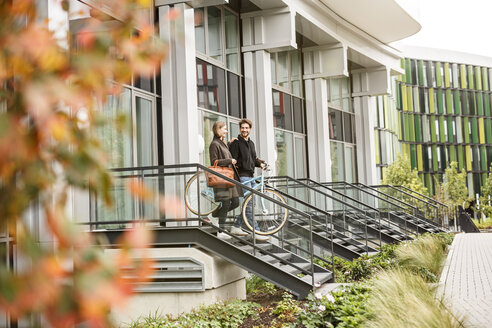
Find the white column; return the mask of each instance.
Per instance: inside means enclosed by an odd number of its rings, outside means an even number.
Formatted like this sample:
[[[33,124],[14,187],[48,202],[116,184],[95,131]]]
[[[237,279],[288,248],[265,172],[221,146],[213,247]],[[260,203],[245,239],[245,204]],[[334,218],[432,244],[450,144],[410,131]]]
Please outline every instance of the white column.
[[[246,117],[253,121],[253,128],[251,136],[256,145],[257,156],[271,165],[273,170],[275,167],[275,135],[273,125],[272,86],[271,79],[270,54],[263,50],[252,52],[243,52],[244,68],[245,98],[246,113]]]
[[[331,159],[330,138],[329,138],[327,86],[326,80],[321,78],[304,80],[305,86],[306,119],[307,125],[307,147],[309,167],[309,174],[311,179],[322,182],[326,182],[331,181]]]
[[[161,38],[169,42],[169,57],[161,64],[162,108],[163,141],[164,153],[164,164],[194,163],[199,161],[198,146],[199,142],[197,100],[196,94],[197,90],[196,71],[195,44],[194,9],[183,3],[174,5],[174,9],[181,10],[181,15],[173,21],[160,20],[159,30]],[[163,6],[158,9],[161,18],[170,10],[170,6]]]
[[[376,170],[376,151],[374,137],[375,119],[377,114],[376,111],[376,97],[368,96],[353,97],[355,116],[357,157],[358,177],[359,182],[371,185],[378,184]]]

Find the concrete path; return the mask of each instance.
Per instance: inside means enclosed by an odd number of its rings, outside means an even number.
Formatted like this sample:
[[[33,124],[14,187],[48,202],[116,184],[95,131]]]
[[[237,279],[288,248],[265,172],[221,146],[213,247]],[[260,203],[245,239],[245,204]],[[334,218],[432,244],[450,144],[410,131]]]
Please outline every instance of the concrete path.
[[[487,328],[492,327],[492,233],[465,233],[456,235],[447,258],[444,269],[441,276],[439,289],[445,300],[451,307],[453,313],[459,317],[465,317],[465,327],[470,328]]]

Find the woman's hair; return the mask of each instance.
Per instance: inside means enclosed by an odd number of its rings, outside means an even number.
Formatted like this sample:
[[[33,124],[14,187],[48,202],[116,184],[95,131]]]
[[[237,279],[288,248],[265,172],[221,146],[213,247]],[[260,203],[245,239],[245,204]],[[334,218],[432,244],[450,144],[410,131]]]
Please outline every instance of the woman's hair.
[[[227,124],[223,121],[218,121],[216,122],[215,122],[212,129],[215,136],[218,137],[219,137],[218,132],[218,130],[222,128],[222,127],[226,125]]]

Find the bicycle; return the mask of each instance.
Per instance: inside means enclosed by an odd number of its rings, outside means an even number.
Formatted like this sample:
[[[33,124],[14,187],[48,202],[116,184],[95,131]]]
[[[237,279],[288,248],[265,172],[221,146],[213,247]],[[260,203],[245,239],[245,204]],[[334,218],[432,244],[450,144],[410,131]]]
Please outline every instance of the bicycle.
[[[244,195],[244,199],[241,210],[243,221],[249,230],[253,231],[253,220],[256,226],[254,232],[261,235],[270,235],[279,231],[286,224],[288,213],[288,209],[262,197],[254,197],[254,194],[245,190]],[[199,216],[207,216],[220,207],[220,203],[214,201],[214,193],[213,188],[207,186],[205,172],[200,172],[195,174],[188,180],[185,190],[185,203],[188,209],[193,213]],[[285,200],[279,193],[274,190],[267,188],[265,184],[265,171],[269,170],[267,165],[266,170],[262,170],[261,175],[253,177],[245,182],[246,183],[259,180],[254,189],[278,201],[283,204],[287,204]],[[254,219],[248,220],[246,210],[248,206],[252,206],[254,215]],[[260,198],[259,202],[255,201],[255,198]],[[251,203],[259,207],[254,207],[249,203]],[[200,193],[198,194],[198,189],[199,187]]]

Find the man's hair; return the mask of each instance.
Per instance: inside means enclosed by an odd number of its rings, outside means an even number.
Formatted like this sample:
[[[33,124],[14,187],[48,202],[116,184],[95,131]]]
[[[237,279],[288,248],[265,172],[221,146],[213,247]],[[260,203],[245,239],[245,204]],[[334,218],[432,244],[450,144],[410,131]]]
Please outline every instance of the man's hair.
[[[218,121],[216,122],[215,122],[212,128],[213,132],[216,137],[219,137],[218,132],[218,130],[222,128],[222,127],[226,125],[226,123],[222,121]]]
[[[245,123],[249,125],[251,129],[253,124],[251,120],[244,118],[240,120],[239,125],[241,128],[242,124],[246,124]]]

